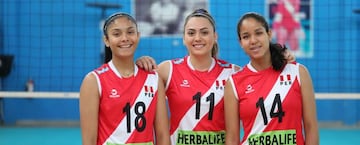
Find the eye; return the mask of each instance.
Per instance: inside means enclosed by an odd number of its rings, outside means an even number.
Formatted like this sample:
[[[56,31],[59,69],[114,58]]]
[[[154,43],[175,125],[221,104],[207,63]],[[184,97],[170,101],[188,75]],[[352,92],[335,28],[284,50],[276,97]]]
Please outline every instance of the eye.
[[[243,35],[241,38],[245,40],[246,40],[250,37],[247,35]]]
[[[133,28],[129,28],[127,31],[127,34],[132,35],[136,33],[136,29],[132,27]]]
[[[256,35],[258,35],[258,36],[263,34],[263,32],[262,31],[258,31],[257,33],[256,31]]]
[[[204,35],[208,35],[209,33],[209,31],[202,31],[201,34]]]
[[[195,34],[193,31],[189,31],[188,30],[187,35],[192,36]]]
[[[113,32],[112,35],[116,37],[121,35],[119,34],[121,33],[116,32]]]

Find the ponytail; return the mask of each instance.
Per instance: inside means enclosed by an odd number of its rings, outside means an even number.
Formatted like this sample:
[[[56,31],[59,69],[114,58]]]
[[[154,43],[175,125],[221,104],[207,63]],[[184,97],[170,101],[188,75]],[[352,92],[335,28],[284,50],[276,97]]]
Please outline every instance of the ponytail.
[[[287,62],[287,60],[285,58],[284,53],[286,49],[287,49],[285,45],[283,47],[281,44],[275,43],[270,43],[270,49],[272,65],[273,69],[278,71],[283,69],[283,68]]]

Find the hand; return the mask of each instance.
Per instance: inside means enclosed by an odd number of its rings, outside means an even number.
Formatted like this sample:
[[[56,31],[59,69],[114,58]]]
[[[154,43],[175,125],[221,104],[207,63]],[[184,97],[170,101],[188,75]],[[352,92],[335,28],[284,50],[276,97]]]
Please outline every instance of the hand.
[[[152,70],[157,69],[157,65],[155,60],[152,57],[148,56],[141,56],[141,57],[137,59],[135,63],[136,63],[137,66],[147,71],[154,71]]]
[[[292,62],[296,61],[296,58],[294,54],[291,50],[287,49],[286,49],[284,53],[285,58],[287,61],[288,62]]]

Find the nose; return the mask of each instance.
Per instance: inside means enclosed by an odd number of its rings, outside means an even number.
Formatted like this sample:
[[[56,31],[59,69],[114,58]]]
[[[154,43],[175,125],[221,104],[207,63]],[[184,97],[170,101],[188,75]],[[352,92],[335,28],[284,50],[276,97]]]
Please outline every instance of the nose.
[[[251,37],[250,35],[250,43],[252,44],[256,44],[258,40],[257,39],[253,34]]]
[[[123,41],[128,41],[128,37],[126,33],[125,33],[121,35],[120,36],[120,40]]]
[[[201,39],[200,33],[196,33],[194,37],[195,42],[196,41],[200,41]]]

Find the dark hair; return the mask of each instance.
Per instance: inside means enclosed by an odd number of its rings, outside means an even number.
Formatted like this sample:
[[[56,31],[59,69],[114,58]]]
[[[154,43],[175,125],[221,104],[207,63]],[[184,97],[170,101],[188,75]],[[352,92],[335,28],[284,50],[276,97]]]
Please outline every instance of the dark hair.
[[[130,15],[126,13],[122,12],[117,12],[119,13],[115,13],[109,16],[105,21],[103,27],[103,35],[107,38],[108,38],[108,34],[107,29],[108,31],[108,26],[116,19],[121,17],[125,17],[129,19],[129,20],[135,24],[137,30],[137,23],[135,19]],[[105,45],[105,52],[104,56],[105,54],[104,63],[105,63],[109,62],[112,58],[112,53],[110,48]]]
[[[273,69],[278,71],[283,69],[283,68],[287,62],[284,55],[285,50],[287,49],[285,45],[283,47],[281,44],[275,43],[270,42],[269,48],[270,47],[271,60]],[[270,30],[269,26],[264,17],[259,14],[254,12],[250,12],[243,15],[240,19],[237,24],[237,32],[239,40],[241,40],[241,35],[240,37],[241,32],[239,31],[241,31],[240,27],[241,27],[244,20],[247,19],[251,18],[254,19],[262,25],[265,29],[268,34]]]
[[[215,22],[212,16],[209,14],[207,10],[200,8],[195,10],[189,15],[185,18],[184,29],[186,25],[190,18],[195,17],[201,17],[206,18],[210,22],[213,27],[213,31],[216,32],[216,27]],[[211,52],[212,57],[216,58],[218,53],[218,49],[219,50],[217,42],[215,42],[212,48],[212,54]]]

